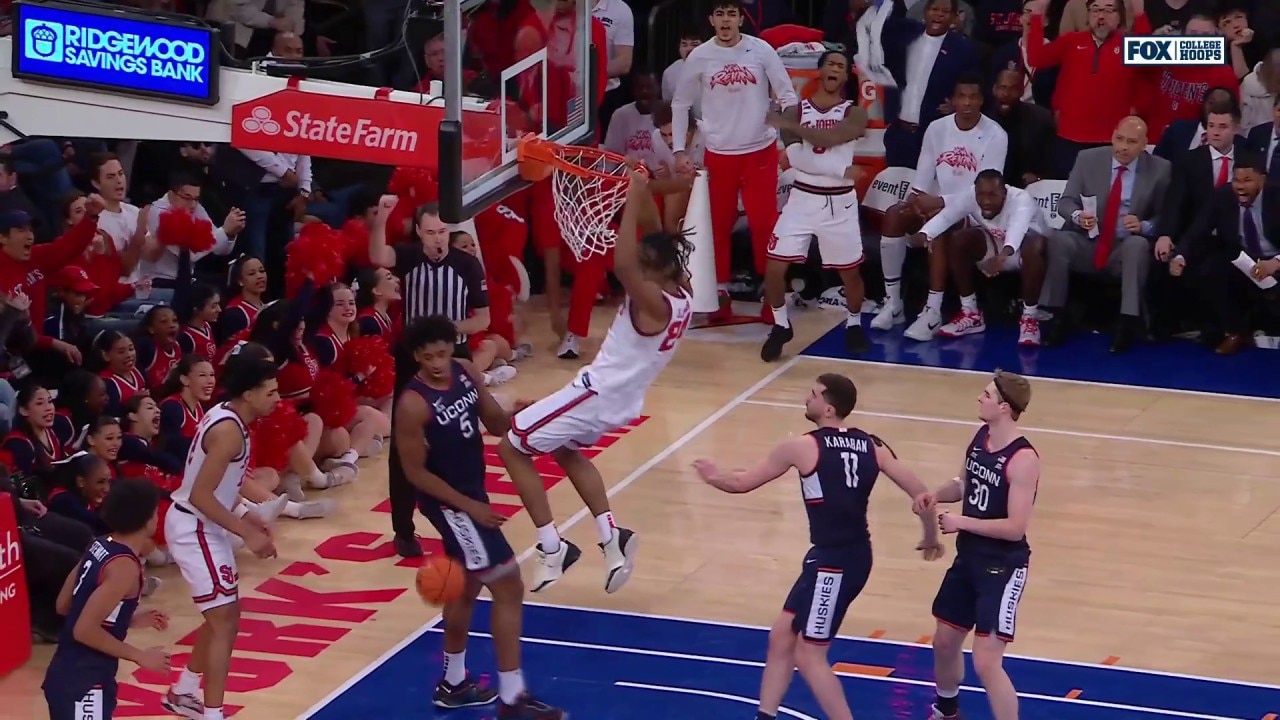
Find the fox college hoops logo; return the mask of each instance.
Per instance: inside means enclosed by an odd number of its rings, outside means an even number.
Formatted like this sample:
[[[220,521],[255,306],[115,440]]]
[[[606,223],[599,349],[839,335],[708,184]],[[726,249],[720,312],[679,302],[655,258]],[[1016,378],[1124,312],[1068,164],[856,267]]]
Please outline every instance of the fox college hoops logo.
[[[751,69],[735,63],[726,65],[711,77],[709,85],[713,89],[719,86],[732,89],[736,86],[758,85],[758,79]]]

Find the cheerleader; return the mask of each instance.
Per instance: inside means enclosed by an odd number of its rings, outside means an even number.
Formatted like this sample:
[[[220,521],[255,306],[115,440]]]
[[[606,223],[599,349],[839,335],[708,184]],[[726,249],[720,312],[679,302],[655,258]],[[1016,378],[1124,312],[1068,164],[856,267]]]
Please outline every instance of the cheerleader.
[[[482,332],[468,337],[472,363],[484,371],[484,378],[486,386],[494,386],[507,383],[517,375],[517,369],[507,363],[515,359],[510,340],[497,332]],[[510,319],[513,315],[513,305],[512,294],[504,288],[490,284],[491,320],[496,327],[499,323],[510,326]],[[479,254],[474,238],[466,232],[456,231],[450,235],[450,242],[453,247],[479,258]],[[494,302],[500,296],[508,298],[505,302]]]
[[[177,483],[184,471],[185,457],[169,453],[160,441],[160,411],[156,402],[149,396],[136,395],[125,404],[126,413],[123,424],[123,434],[118,457],[120,474],[127,477],[145,477],[152,480],[163,490],[170,492],[176,489]]]
[[[183,355],[195,355],[209,359],[214,358],[217,352],[217,338],[215,331],[221,312],[221,294],[212,286],[201,282],[190,286],[188,299],[181,297],[184,291],[178,290],[175,294],[175,306],[182,329],[178,339]]]
[[[320,292],[305,326],[310,335],[308,344],[321,368],[332,368],[349,374],[350,369],[343,367],[343,352],[354,331],[358,333],[355,293],[343,283],[335,283]],[[361,404],[347,427],[351,440],[351,446],[361,458],[379,454],[390,431],[391,394],[384,397],[370,399],[369,404]],[[354,380],[358,386],[362,378],[356,377]]]
[[[28,498],[44,497],[45,483],[50,479],[54,463],[65,459],[70,454],[53,432],[55,410],[50,392],[38,384],[24,384],[17,393],[17,412],[13,429],[0,444],[10,473],[22,496]]]
[[[258,258],[245,255],[241,255],[231,263],[228,273],[228,301],[220,316],[218,327],[218,343],[225,343],[236,335],[251,328],[264,306],[263,296],[267,289],[268,278],[264,264]]]
[[[110,530],[99,515],[99,508],[110,489],[112,478],[110,468],[101,458],[85,453],[80,453],[56,465],[57,485],[49,494],[44,506],[50,511],[82,523],[90,528],[95,536],[110,535]]]
[[[307,501],[301,487],[300,478],[306,478],[309,485],[318,488],[334,487],[350,481],[355,474],[344,468],[322,472],[315,463],[316,444],[324,428],[318,416],[311,414],[300,416],[292,403],[281,402],[271,415],[254,423],[249,429],[251,438],[262,437],[264,441],[250,444],[254,451],[250,463],[271,467],[279,472],[287,470],[281,479],[281,488],[289,500],[283,512],[285,516],[301,519],[324,517],[331,513],[336,506],[331,500]],[[245,342],[234,353],[276,362],[268,349],[256,343]],[[288,442],[288,446],[281,460],[265,458],[269,447],[273,452],[280,444]],[[295,429],[297,421],[302,424]]]
[[[149,393],[145,378],[137,367],[137,353],[133,340],[122,332],[108,329],[98,333],[93,342],[91,358],[104,381],[108,399],[107,412],[117,417],[123,416],[124,404],[135,395]]]
[[[400,329],[400,318],[392,315],[393,304],[401,300],[399,279],[388,268],[366,268],[359,271],[354,287],[358,311],[357,320],[359,335],[363,337],[378,336],[386,340],[389,346],[393,346],[397,342]]]
[[[183,353],[179,341],[181,330],[177,314],[173,308],[156,304],[143,315],[138,327],[138,332],[134,339],[137,366],[145,379],[147,388],[156,389],[163,385],[170,372],[177,364]]]
[[[96,418],[89,424],[85,437],[84,446],[85,451],[100,458],[106,462],[110,470],[112,480],[121,479],[122,475],[118,462],[123,436],[120,420],[111,416],[104,415]]]
[[[80,449],[83,431],[94,418],[105,413],[109,402],[105,383],[101,377],[81,368],[76,368],[64,377],[56,403],[58,407],[54,418],[53,429],[55,435],[62,445],[72,451]]]
[[[159,423],[158,438],[164,451],[174,457],[186,458],[197,429],[213,396],[216,382],[213,366],[209,361],[197,355],[186,355],[181,358],[157,393],[162,399],[158,406],[159,412]]]

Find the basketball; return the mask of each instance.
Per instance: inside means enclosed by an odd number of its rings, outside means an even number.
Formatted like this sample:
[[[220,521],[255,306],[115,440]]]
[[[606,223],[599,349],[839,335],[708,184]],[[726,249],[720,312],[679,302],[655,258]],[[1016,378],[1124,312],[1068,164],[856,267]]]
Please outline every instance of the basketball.
[[[427,559],[417,572],[416,585],[419,594],[428,605],[439,607],[456,600],[461,597],[465,586],[465,570],[460,564],[444,556],[434,556]]]

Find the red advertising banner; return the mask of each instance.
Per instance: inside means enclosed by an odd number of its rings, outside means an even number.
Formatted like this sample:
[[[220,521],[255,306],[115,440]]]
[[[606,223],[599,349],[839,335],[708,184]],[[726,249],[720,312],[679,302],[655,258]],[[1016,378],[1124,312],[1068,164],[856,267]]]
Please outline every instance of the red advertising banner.
[[[0,643],[0,677],[4,677],[28,661],[32,651],[29,601],[19,532],[15,515],[13,498],[8,494],[0,492],[0,627],[5,628],[5,640]]]
[[[231,144],[236,148],[303,155],[396,166],[437,168],[439,161],[438,129],[445,116],[442,107],[390,101],[390,89],[380,88],[373,98],[359,98],[301,91],[298,87],[299,78],[291,78],[285,89],[235,105],[232,109]],[[463,121],[467,136],[462,160],[491,159],[496,167],[500,163],[502,131],[499,113],[486,111],[468,111]]]

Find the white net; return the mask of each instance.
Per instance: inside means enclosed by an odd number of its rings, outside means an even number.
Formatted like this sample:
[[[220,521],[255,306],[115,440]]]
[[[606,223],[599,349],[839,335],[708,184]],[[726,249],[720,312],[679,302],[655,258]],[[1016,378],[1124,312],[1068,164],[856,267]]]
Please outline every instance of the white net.
[[[609,225],[626,200],[629,167],[618,159],[589,150],[585,151],[572,147],[564,147],[561,156],[566,163],[592,172],[580,175],[558,167],[553,173],[554,215],[566,242],[578,260],[604,253],[615,245],[616,233]]]

